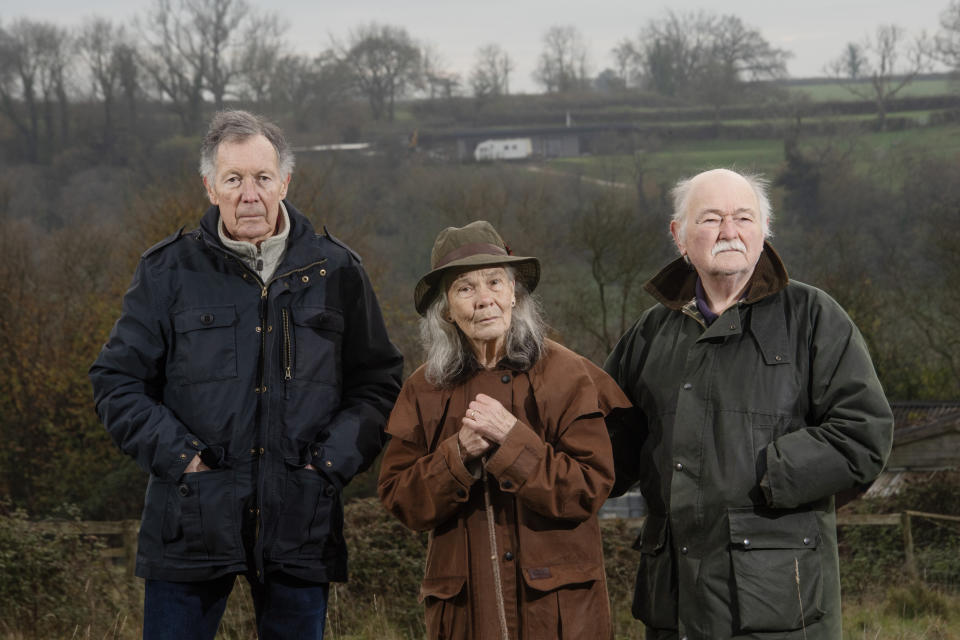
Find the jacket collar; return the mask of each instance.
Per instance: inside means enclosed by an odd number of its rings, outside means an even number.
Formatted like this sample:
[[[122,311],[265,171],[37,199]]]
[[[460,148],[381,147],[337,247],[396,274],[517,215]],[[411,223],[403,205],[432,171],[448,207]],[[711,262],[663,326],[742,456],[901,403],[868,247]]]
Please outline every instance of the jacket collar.
[[[310,252],[317,244],[311,240],[316,236],[314,228],[305,215],[301,213],[287,201],[283,201],[289,224],[289,228],[286,245],[286,253],[281,264],[299,264],[313,258],[303,252]],[[230,250],[220,241],[218,229],[220,215],[219,206],[211,206],[202,217],[200,224],[200,229],[207,244],[217,247],[222,250]]]
[[[670,263],[644,285],[644,289],[659,302],[668,308],[675,310],[680,310],[695,297],[697,274],[694,268],[680,257]],[[789,281],[786,269],[779,255],[768,242],[764,242],[764,247],[750,280],[747,296],[744,302],[749,304],[781,291]]]

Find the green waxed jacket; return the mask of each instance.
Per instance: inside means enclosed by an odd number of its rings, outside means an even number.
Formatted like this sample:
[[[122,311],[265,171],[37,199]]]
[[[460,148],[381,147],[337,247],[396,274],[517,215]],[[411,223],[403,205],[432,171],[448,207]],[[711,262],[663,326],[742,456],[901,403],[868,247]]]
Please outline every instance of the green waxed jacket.
[[[648,628],[648,637],[711,640],[730,638],[841,639],[840,592],[834,494],[871,481],[881,471],[891,448],[893,419],[861,334],[837,303],[817,288],[788,280],[785,268],[770,244],[766,244],[746,297],[707,327],[693,303],[696,272],[679,259],[647,283],[647,290],[659,300],[622,338],[604,365],[638,409],[635,415],[611,427],[617,478],[614,496],[639,483],[650,513],[635,546],[640,553],[633,612]]]

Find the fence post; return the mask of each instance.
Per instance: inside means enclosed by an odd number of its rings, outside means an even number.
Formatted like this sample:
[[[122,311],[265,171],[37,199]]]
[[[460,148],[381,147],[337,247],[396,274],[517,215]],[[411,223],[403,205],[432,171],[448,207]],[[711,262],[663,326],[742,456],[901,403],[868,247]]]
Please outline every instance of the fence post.
[[[123,541],[125,557],[126,567],[125,567],[128,578],[133,579],[135,575],[135,569],[139,522],[135,520],[129,520],[124,523]]]
[[[908,575],[915,580],[919,579],[919,575],[914,554],[914,549],[911,525],[911,516],[909,511],[904,511],[901,515],[901,522],[904,542],[905,560],[905,567]]]

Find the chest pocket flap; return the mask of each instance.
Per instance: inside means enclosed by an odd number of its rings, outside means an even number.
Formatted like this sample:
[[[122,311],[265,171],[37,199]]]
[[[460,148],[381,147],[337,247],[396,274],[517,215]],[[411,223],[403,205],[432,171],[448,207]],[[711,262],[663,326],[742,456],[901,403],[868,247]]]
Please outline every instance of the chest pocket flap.
[[[294,307],[291,309],[293,316],[294,323],[298,325],[311,328],[322,331],[329,331],[342,333],[344,329],[344,320],[342,314],[337,310],[324,307],[302,306],[304,307]]]
[[[187,384],[233,378],[237,376],[236,308],[232,305],[202,307],[182,310],[173,315],[173,322],[176,338],[169,363],[172,378]]]
[[[328,307],[316,306],[295,306],[290,308],[294,327],[293,336],[294,367],[293,377],[300,380],[308,380],[330,384],[339,384],[341,373],[341,354],[343,335],[345,325],[343,315],[339,310]],[[291,340],[285,328],[284,340]]]
[[[792,363],[791,352],[789,346],[789,336],[783,311],[782,304],[775,300],[778,296],[774,296],[769,299],[755,303],[750,310],[749,326],[750,332],[754,337],[767,365],[778,365]]]
[[[236,310],[234,305],[224,305],[185,310],[174,314],[174,328],[176,332],[183,333],[197,330],[226,327],[234,325],[236,321]]]

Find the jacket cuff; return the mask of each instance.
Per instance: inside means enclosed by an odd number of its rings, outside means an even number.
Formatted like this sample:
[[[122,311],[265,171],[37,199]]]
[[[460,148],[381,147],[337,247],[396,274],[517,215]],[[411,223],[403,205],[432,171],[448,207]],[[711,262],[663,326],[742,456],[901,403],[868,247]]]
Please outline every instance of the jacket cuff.
[[[508,434],[497,450],[486,462],[486,470],[499,480],[500,488],[507,493],[515,492],[533,475],[545,454],[545,443],[531,428],[518,420]]]
[[[200,453],[205,447],[201,440],[193,434],[187,433],[181,446],[178,451],[173,452],[173,458],[168,466],[169,472],[169,479],[175,481],[180,479],[184,474],[186,468],[194,457]]]
[[[478,468],[476,474],[472,473],[463,460],[460,454],[457,435],[455,434],[440,443],[438,450],[451,474],[456,481],[462,488],[467,489],[473,485],[480,477]]]
[[[324,479],[334,486],[338,491],[342,491],[345,485],[341,475],[337,470],[334,464],[333,456],[328,452],[319,444],[315,443],[309,446],[305,464],[309,463],[322,475]]]

